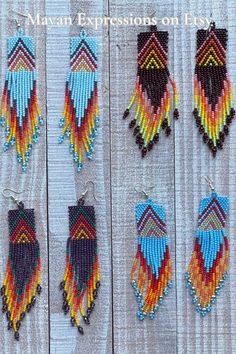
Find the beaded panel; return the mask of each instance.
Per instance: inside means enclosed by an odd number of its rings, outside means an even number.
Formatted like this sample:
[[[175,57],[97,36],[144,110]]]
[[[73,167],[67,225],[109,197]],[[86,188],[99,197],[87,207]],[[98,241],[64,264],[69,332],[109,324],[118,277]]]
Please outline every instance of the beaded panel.
[[[226,65],[226,53],[228,34],[226,29],[216,29],[214,24],[211,30],[197,30],[197,44],[196,63],[194,81],[194,103],[195,107],[193,112],[200,134],[203,134],[203,140],[211,150],[215,157],[218,150],[223,148],[223,144],[225,137],[229,132],[229,127],[235,115],[235,111],[233,107],[233,97],[231,85]]]

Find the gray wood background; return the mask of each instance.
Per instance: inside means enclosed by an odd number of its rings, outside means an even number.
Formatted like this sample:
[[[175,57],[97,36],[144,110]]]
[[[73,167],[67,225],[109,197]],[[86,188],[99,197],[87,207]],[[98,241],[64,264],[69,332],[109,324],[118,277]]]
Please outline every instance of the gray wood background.
[[[43,291],[34,310],[27,317],[21,331],[21,341],[16,343],[6,328],[5,316],[0,315],[0,353],[46,354],[95,353],[139,354],[144,353],[236,353],[236,271],[236,248],[234,240],[236,227],[236,165],[235,160],[236,142],[236,127],[233,123],[223,151],[213,160],[206,146],[202,143],[192,118],[193,96],[193,76],[197,26],[165,26],[160,23],[159,28],[169,30],[169,67],[176,81],[180,99],[179,108],[181,116],[179,121],[173,123],[173,134],[168,138],[162,136],[159,144],[144,160],[140,159],[139,152],[126,122],[121,119],[134,87],[136,72],[136,36],[143,29],[138,26],[116,26],[89,28],[89,33],[97,37],[99,44],[99,103],[102,122],[96,142],[95,160],[87,163],[79,175],[68,152],[68,144],[57,145],[57,137],[60,133],[58,123],[63,107],[65,80],[69,65],[69,45],[70,37],[79,33],[78,26],[26,26],[26,33],[34,36],[37,50],[38,92],[41,109],[47,121],[39,142],[34,149],[27,174],[20,173],[13,149],[4,154],[0,148],[0,188],[9,187],[19,190],[26,190],[22,197],[26,205],[35,208],[38,238],[41,246]],[[196,16],[213,16],[218,26],[229,29],[228,56],[228,68],[236,97],[236,0],[159,0],[155,2],[148,0],[95,0],[91,1],[59,0],[1,0],[0,5],[0,58],[1,88],[3,88],[6,66],[6,38],[15,33],[15,25],[10,19],[13,15],[12,10],[45,16],[74,16],[78,11],[90,16],[150,16],[155,10],[157,19],[165,17],[177,17],[181,20],[186,12]],[[95,203],[100,254],[102,286],[90,326],[83,337],[71,328],[68,317],[61,312],[61,296],[58,285],[64,273],[66,240],[68,236],[68,205],[74,205],[84,188],[84,183],[89,180],[95,181],[97,202],[93,202],[91,192],[87,202]],[[230,278],[210,315],[202,320],[195,312],[184,285],[183,278],[193,245],[199,202],[202,196],[209,194],[209,189],[202,179],[205,174],[213,177],[218,193],[230,196],[230,210],[228,226],[230,243]],[[134,207],[140,197],[134,190],[134,186],[148,190],[154,187],[150,193],[154,199],[165,206],[170,237],[170,247],[173,266],[174,287],[155,320],[140,323],[136,316],[136,303],[130,285],[130,271],[137,244],[134,214]],[[3,198],[0,192],[0,281],[3,281],[8,252],[8,237],[7,210],[14,207],[11,202]]]

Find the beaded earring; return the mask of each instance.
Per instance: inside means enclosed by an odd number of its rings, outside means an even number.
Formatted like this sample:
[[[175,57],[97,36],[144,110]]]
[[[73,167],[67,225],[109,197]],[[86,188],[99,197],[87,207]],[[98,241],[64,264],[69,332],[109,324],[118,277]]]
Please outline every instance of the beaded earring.
[[[233,107],[233,97],[231,85],[226,65],[226,53],[228,34],[226,29],[216,29],[215,22],[211,22],[209,29],[205,30],[202,29],[197,31],[197,45],[196,62],[194,80],[194,109],[193,114],[195,118],[200,134],[203,134],[203,142],[207,144],[215,158],[218,149],[223,149],[223,144],[225,137],[229,132],[229,127],[235,115],[235,111]]]
[[[9,253],[5,277],[3,285],[1,289],[2,303],[3,303],[2,312],[6,313],[6,317],[8,321],[8,330],[13,329],[15,339],[19,341],[19,331],[22,322],[26,314],[30,312],[31,308],[35,305],[36,299],[36,295],[41,293],[40,276],[41,271],[40,260],[40,252],[38,240],[36,238],[36,234],[34,209],[24,209],[24,205],[23,202],[19,201],[12,195],[8,196],[4,194],[7,191],[11,191],[17,193],[8,188],[3,190],[3,195],[7,198],[11,198],[17,205],[19,209],[9,210],[8,214],[9,228]]]
[[[41,116],[37,99],[36,84],[35,48],[32,37],[25,36],[23,30],[18,23],[18,28],[17,35],[9,38],[7,43],[8,65],[1,103],[1,118],[0,122],[5,128],[6,141],[3,146],[4,151],[8,150],[10,146],[16,145],[17,159],[22,167],[22,171],[26,171],[28,162],[31,152],[34,143],[38,142],[40,133],[40,125],[43,125],[43,119]]]
[[[89,37],[84,29],[80,33],[79,37],[74,37],[71,39],[70,60],[70,70],[67,77],[66,84],[64,109],[62,117],[59,122],[59,125],[62,129],[62,133],[58,139],[59,143],[63,143],[65,134],[70,140],[69,150],[73,157],[74,162],[77,164],[77,171],[79,172],[82,168],[83,164],[82,163],[83,147],[86,152],[87,158],[91,161],[94,148],[94,140],[97,133],[97,128],[100,122],[98,106],[97,70],[97,43],[95,38]]]
[[[212,191],[212,195],[201,200],[199,209],[198,224],[194,248],[185,278],[187,288],[189,288],[193,303],[196,307],[196,311],[204,317],[208,313],[212,310],[212,306],[216,301],[216,296],[220,294],[220,290],[224,287],[224,282],[228,276],[227,271],[229,256],[229,249],[228,238],[225,229],[225,224],[229,206],[229,201],[227,197],[218,196],[218,195],[215,191],[211,181],[208,176],[206,179]]]
[[[149,319],[154,319],[156,313],[163,302],[164,296],[168,295],[169,289],[173,286],[171,278],[172,276],[172,267],[169,250],[169,237],[167,233],[167,229],[165,219],[165,212],[163,207],[157,204],[143,192],[148,199],[144,202],[138,203],[136,206],[136,217],[138,237],[138,246],[136,255],[133,264],[131,274],[131,285],[138,300],[139,308],[137,315],[142,322],[149,312]]]
[[[99,263],[97,241],[95,211],[93,206],[84,206],[85,201],[84,198],[88,191],[87,189],[78,201],[77,206],[69,206],[69,223],[70,235],[67,241],[66,262],[66,267],[63,280],[60,284],[60,288],[63,292],[63,304],[62,309],[65,315],[70,312],[72,326],[77,326],[79,333],[83,335],[84,331],[79,319],[78,310],[86,325],[90,324],[90,316],[95,306],[95,300],[98,295],[98,290],[100,286],[100,267]]]
[[[171,132],[170,121],[170,91],[169,82],[171,83],[174,95],[174,116],[177,120],[179,116],[178,107],[178,98],[176,85],[170,74],[167,66],[168,56],[168,32],[164,31],[157,31],[156,26],[151,26],[151,31],[147,32],[139,33],[138,38],[138,64],[136,84],[134,92],[128,107],[125,111],[123,116],[124,120],[129,114],[131,108],[136,101],[137,106],[134,118],[129,125],[132,130],[134,127],[133,135],[136,136],[136,142],[141,150],[142,157],[146,156],[147,152],[151,150],[155,144],[159,141],[159,136],[161,128],[165,130],[166,135],[169,136]]]

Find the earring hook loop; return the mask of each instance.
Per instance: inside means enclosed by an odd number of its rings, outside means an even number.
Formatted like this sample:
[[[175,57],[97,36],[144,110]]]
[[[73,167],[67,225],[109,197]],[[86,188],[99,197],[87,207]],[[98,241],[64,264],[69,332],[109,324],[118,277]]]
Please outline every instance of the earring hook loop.
[[[7,190],[9,192],[15,193],[13,194],[19,195],[25,192],[25,190],[20,191],[16,191],[8,187],[7,187],[3,189],[2,192],[3,197],[7,199],[10,199],[19,207],[23,206],[23,202],[19,200],[12,194],[6,194]]]
[[[215,187],[214,187],[212,179],[208,176],[203,176],[205,180],[209,186],[212,191],[215,191]]]

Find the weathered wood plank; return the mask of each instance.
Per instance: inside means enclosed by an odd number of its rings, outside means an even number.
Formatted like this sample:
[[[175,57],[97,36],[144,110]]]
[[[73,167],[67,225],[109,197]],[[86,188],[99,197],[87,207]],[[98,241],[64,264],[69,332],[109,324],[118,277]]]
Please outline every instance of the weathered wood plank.
[[[175,287],[166,298],[158,315],[153,321],[147,319],[141,323],[136,314],[138,306],[130,284],[130,273],[137,246],[137,239],[134,210],[136,203],[143,198],[135,192],[134,187],[150,191],[150,196],[165,207],[167,217],[168,231],[170,235],[170,249],[174,272],[173,279],[175,284],[175,253],[174,206],[174,134],[167,138],[162,134],[159,143],[145,159],[141,159],[140,153],[131,132],[128,128],[128,121],[122,120],[123,113],[128,104],[134,88],[136,75],[137,39],[137,34],[141,31],[148,31],[148,26],[120,26],[111,28],[111,43],[110,47],[111,63],[110,69],[111,85],[111,113],[112,119],[111,124],[112,138],[111,142],[112,154],[111,164],[112,174],[111,178],[112,186],[112,231],[113,265],[113,287],[114,337],[114,353],[176,353],[176,306]],[[116,0],[110,0],[110,16],[121,17],[129,16],[148,17],[157,9],[150,1],[130,1],[126,3]],[[158,17],[171,15],[173,10],[173,2],[166,5],[164,1],[160,1],[158,5]],[[173,31],[171,31],[169,43],[170,57],[170,72],[173,68]],[[154,189],[150,190],[151,185]]]
[[[236,276],[235,271],[236,251],[233,240],[235,227],[235,183],[235,127],[233,123],[223,150],[214,160],[208,149],[202,142],[192,117],[193,101],[193,85],[194,59],[196,47],[196,27],[175,27],[175,75],[177,79],[180,95],[181,119],[175,130],[175,172],[176,197],[175,201],[176,209],[176,244],[177,296],[177,317],[178,349],[179,353],[235,353],[235,312],[236,308],[235,301],[235,286]],[[199,202],[202,197],[210,194],[209,188],[201,177],[207,174],[213,178],[218,194],[230,196],[230,215],[228,226],[230,245],[230,280],[226,282],[225,286],[211,314],[202,319],[195,311],[183,280],[183,276],[190,258],[193,245],[198,213]],[[198,1],[188,2],[179,0],[174,2],[174,10],[175,14],[191,13],[197,15],[210,16],[211,11],[218,27],[227,27],[229,31],[228,54],[228,68],[233,85],[234,94],[236,93],[235,86],[236,79],[235,66],[236,33],[234,17],[235,5],[234,0],[213,2]]]
[[[0,315],[0,351],[5,354],[10,353],[47,353],[49,345],[48,320],[48,277],[47,234],[47,214],[46,191],[46,128],[43,127],[41,136],[39,142],[34,146],[28,169],[26,173],[22,173],[19,163],[17,162],[15,149],[12,149],[6,153],[2,153],[2,149],[0,149],[0,184],[1,188],[9,187],[17,191],[26,190],[20,197],[24,202],[26,208],[34,208],[35,212],[37,235],[40,244],[42,265],[42,284],[43,290],[41,295],[37,300],[35,308],[32,311],[25,319],[20,330],[20,341],[16,342],[13,337],[13,333],[8,331],[5,316]],[[23,0],[19,5],[16,0],[9,8],[9,2],[1,2],[0,5],[0,34],[1,50],[0,54],[1,74],[1,90],[3,87],[7,65],[6,42],[7,38],[16,33],[16,27],[14,21],[10,21],[8,17],[13,17],[18,16],[11,12],[11,8],[24,13],[36,14],[38,12],[44,13],[44,1],[37,0],[33,1]],[[46,113],[46,94],[45,71],[45,29],[41,27],[23,25],[27,35],[32,35],[36,43],[36,63],[38,71],[38,97],[43,116],[45,117]],[[0,209],[1,231],[0,256],[0,280],[3,282],[8,254],[8,227],[7,214],[8,210],[16,207],[12,202],[5,199],[0,192]],[[1,130],[1,145],[3,144],[4,138],[3,130]],[[24,25],[24,20],[19,18],[20,22]]]
[[[80,28],[75,25],[71,27],[52,27],[47,34],[47,70],[48,92],[48,114],[49,118],[48,133],[49,218],[50,236],[50,283],[51,335],[51,353],[72,353],[79,352],[102,353],[110,353],[112,342],[111,303],[111,270],[110,247],[110,198],[109,131],[109,106],[107,89],[109,85],[107,51],[108,47],[107,36],[107,30],[100,27],[97,31],[88,27],[88,32],[97,38],[99,46],[99,104],[102,121],[98,136],[95,143],[95,160],[91,162],[85,160],[84,168],[79,175],[76,171],[75,166],[69,153],[69,144],[66,140],[62,145],[58,146],[57,137],[60,133],[58,121],[63,109],[65,82],[69,66],[69,43],[71,35],[78,35]],[[75,328],[71,328],[69,316],[65,317],[61,309],[62,300],[58,285],[63,276],[65,264],[66,241],[68,237],[68,206],[76,204],[77,200],[85,188],[85,182],[90,180],[95,182],[97,202],[94,201],[90,192],[87,202],[95,205],[97,224],[97,234],[100,253],[101,271],[101,288],[95,311],[92,316],[90,326],[84,328],[85,335],[81,336]],[[59,0],[61,1],[46,1],[46,10],[47,16],[61,15],[74,17],[77,12],[84,12],[88,16],[101,16],[107,9],[107,1],[97,1],[93,2],[87,1],[80,3]]]

